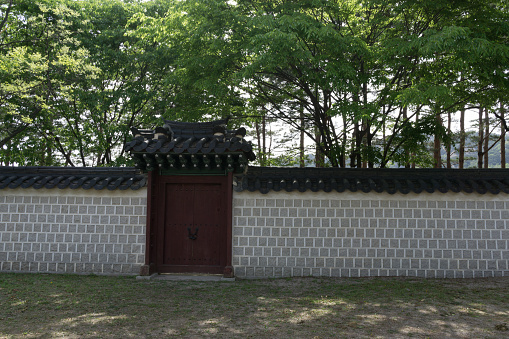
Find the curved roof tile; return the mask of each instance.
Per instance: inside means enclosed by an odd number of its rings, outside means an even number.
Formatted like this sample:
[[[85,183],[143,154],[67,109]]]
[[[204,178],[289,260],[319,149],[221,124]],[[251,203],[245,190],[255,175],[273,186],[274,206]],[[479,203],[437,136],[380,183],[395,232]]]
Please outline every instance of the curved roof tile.
[[[509,170],[504,169],[370,169],[334,168],[285,168],[253,167],[249,166],[247,173],[235,177],[236,182],[235,191],[258,191],[265,194],[271,191],[296,191],[303,192],[308,191],[343,192],[347,190],[354,192],[386,192],[390,194],[400,193],[404,194],[415,193],[452,192],[456,193],[461,192],[470,193],[475,192],[481,194],[489,193],[494,194],[504,193],[509,194]]]
[[[122,190],[129,189],[136,190],[146,186],[146,176],[134,168],[117,168],[103,167],[99,168],[83,167],[0,167],[0,189],[8,187],[12,189],[18,188],[33,188],[38,189],[45,188],[49,189],[56,188],[63,189],[67,188],[76,189],[80,188],[101,190],[106,188],[110,190],[118,189]]]

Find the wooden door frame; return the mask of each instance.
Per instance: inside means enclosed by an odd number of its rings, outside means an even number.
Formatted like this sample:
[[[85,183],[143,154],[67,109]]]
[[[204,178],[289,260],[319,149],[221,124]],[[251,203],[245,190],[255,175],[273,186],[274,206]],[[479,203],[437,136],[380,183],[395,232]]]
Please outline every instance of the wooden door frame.
[[[160,187],[164,187],[165,179],[170,177],[161,175],[156,171],[149,171],[148,176],[147,203],[146,237],[145,264],[141,269],[140,275],[149,275],[154,273],[158,273],[157,260],[161,250],[158,245],[158,235],[161,231],[161,227],[164,227],[164,217],[165,203],[164,190]],[[234,275],[232,264],[232,219],[233,179],[233,173],[228,172],[227,175],[221,176],[214,175],[214,176],[187,176],[189,175],[176,176],[172,175],[170,181],[176,181],[189,182],[190,177],[192,177],[194,181],[202,183],[218,182],[224,185],[225,213],[226,232],[225,247],[225,254],[226,258],[223,273],[224,277],[233,277]]]

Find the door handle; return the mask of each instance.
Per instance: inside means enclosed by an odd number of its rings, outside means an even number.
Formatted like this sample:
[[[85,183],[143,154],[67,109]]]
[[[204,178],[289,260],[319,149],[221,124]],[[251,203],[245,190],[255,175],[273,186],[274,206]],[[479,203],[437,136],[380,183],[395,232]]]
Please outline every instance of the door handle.
[[[197,238],[199,228],[198,227],[196,228],[194,233],[191,232],[191,228],[187,228],[188,232],[188,238],[192,240],[198,239]]]

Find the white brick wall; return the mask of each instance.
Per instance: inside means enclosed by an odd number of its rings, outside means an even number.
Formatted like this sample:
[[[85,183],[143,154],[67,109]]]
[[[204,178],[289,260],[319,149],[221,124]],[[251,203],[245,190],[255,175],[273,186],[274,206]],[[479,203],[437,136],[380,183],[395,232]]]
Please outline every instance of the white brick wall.
[[[462,277],[509,276],[509,200],[507,195],[448,193],[399,194],[346,192],[316,193],[309,192],[303,193],[271,192],[266,194],[245,191],[234,193],[233,220],[233,264],[236,276],[245,277],[328,276],[346,277],[377,276]]]
[[[394,194],[376,193],[300,193],[272,192],[265,194],[254,192],[234,192],[233,221],[233,263],[237,277],[330,276],[390,276],[461,277],[509,276],[509,198],[505,195],[449,193]],[[119,191],[40,189],[5,189],[0,191],[0,272],[51,272],[117,274],[137,274],[144,263],[146,210],[146,189]]]
[[[135,191],[131,190],[121,191],[70,189],[8,189],[0,190],[0,272],[48,272],[71,273],[124,274],[137,274],[144,263],[146,211],[146,188]]]

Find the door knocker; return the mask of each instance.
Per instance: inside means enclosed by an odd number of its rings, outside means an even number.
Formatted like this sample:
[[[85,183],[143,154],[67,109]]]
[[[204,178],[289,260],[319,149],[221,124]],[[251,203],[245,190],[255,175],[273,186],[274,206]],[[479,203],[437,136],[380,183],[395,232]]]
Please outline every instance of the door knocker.
[[[187,228],[188,232],[188,238],[192,240],[198,239],[197,238],[199,228],[196,228],[195,232],[193,233],[191,233],[191,228]]]

